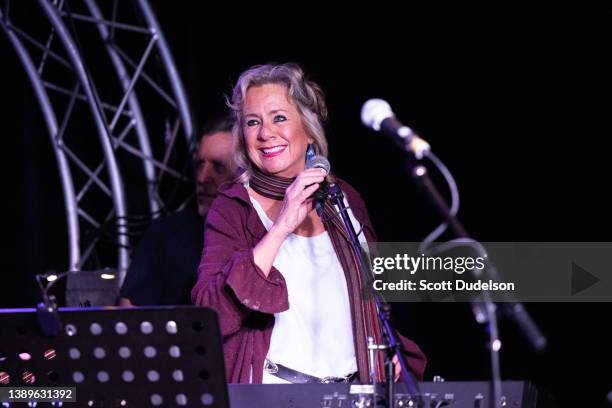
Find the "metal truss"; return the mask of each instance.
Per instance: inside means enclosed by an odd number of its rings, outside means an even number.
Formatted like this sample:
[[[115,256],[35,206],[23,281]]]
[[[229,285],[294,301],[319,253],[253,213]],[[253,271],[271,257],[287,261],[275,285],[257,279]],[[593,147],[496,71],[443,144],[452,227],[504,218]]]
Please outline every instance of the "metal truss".
[[[92,0],[76,1],[62,0],[14,1],[0,2],[0,25],[7,36],[26,72],[40,106],[56,157],[64,197],[69,245],[68,270],[77,270],[109,267],[117,269],[121,283],[129,263],[130,237],[140,233],[150,218],[181,207],[191,192],[190,153],[196,144],[191,115],[183,87],[166,41],[153,12],[146,0],[100,1]]]

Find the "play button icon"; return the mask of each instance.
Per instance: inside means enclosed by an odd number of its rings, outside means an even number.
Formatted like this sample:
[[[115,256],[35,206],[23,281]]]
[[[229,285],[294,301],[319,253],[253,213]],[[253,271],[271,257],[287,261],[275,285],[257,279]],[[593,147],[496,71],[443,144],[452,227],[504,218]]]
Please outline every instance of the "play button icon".
[[[583,268],[572,262],[571,290],[571,295],[574,295],[592,286],[601,280],[587,271]]]

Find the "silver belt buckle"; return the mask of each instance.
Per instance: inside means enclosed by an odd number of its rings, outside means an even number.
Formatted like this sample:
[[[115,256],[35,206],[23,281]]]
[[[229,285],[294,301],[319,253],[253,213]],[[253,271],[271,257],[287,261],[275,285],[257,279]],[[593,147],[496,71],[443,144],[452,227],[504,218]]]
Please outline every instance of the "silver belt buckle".
[[[267,359],[265,360],[264,369],[265,371],[270,374],[276,374],[278,371],[278,366],[274,363]]]
[[[348,375],[341,377],[337,377],[331,376],[325,377],[320,381],[323,383],[349,383],[349,378],[354,374],[348,374]]]

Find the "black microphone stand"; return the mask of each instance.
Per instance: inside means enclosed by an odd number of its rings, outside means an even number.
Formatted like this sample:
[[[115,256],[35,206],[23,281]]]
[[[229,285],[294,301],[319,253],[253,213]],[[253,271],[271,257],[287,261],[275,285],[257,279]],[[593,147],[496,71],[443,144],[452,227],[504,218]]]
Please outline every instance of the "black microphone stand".
[[[397,336],[391,320],[391,307],[380,294],[374,288],[374,279],[370,269],[369,261],[367,261],[367,255],[360,244],[359,240],[349,216],[344,201],[343,194],[337,183],[329,184],[329,200],[338,207],[338,213],[342,219],[348,233],[352,248],[356,257],[361,263],[365,282],[376,304],[379,319],[383,329],[383,342],[386,343],[383,347],[386,351],[385,363],[387,396],[387,407],[394,407],[394,367],[392,361],[393,355],[397,356],[401,368],[403,381],[406,387],[406,391],[414,398],[420,398],[420,393],[418,384],[409,369],[402,352],[403,346]]]
[[[450,211],[445,201],[431,180],[426,169],[402,143],[399,144],[408,151],[405,162],[406,168],[417,184],[425,194],[452,233],[466,242],[478,243],[471,238],[461,223]],[[498,307],[492,300],[488,291],[482,291],[482,300],[472,301],[472,307],[477,322],[486,324],[490,339],[489,345],[491,358],[492,380],[492,394],[491,407],[496,407],[501,397],[501,376],[499,360],[499,349],[501,345],[499,338],[496,312]],[[546,346],[546,339],[529,315],[519,302],[514,299],[508,299],[510,302],[503,302],[501,306],[507,316],[513,319],[524,335],[529,341],[534,349],[541,350]],[[497,278],[497,271],[489,259],[487,272],[492,278]]]

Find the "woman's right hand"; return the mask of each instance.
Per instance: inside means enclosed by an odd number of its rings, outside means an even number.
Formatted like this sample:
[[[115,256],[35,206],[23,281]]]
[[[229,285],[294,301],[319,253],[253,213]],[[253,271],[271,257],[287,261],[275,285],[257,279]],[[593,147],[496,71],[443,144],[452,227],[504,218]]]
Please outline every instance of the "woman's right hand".
[[[316,191],[326,175],[326,171],[318,169],[308,169],[300,173],[291,185],[287,188],[284,199],[278,214],[271,229],[254,248],[253,253],[255,263],[267,277],[268,276],[276,256],[284,240],[299,227],[313,208],[313,201],[312,194]]]
[[[276,232],[285,237],[294,232],[302,223],[313,208],[313,194],[318,188],[320,184],[324,179],[327,173],[323,169],[313,168],[301,172],[287,189],[280,210],[272,228]]]

